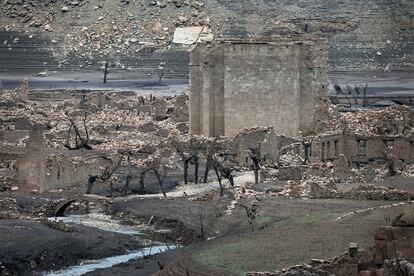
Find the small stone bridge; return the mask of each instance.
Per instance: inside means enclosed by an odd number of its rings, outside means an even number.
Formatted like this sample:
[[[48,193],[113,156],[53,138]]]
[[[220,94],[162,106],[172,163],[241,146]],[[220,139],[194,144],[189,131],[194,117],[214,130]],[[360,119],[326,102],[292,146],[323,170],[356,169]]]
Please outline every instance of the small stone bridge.
[[[97,206],[101,207],[104,211],[107,211],[114,201],[110,199],[109,198],[95,195],[84,194],[84,195],[75,196],[63,199],[59,201],[55,202],[50,207],[49,212],[52,216],[57,217],[65,216],[64,215],[65,210],[73,203],[76,202],[86,202],[88,206],[92,203]]]

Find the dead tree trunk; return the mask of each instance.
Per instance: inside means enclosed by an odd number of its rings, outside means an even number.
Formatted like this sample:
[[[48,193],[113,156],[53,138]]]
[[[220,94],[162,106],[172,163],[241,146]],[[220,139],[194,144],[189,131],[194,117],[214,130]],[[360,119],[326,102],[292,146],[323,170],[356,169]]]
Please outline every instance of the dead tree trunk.
[[[144,171],[140,173],[139,181],[140,187],[140,193],[143,194],[145,193],[145,186],[144,182],[146,173],[146,171]]]
[[[194,175],[195,178],[194,183],[197,184],[198,184],[199,172],[199,158],[200,157],[196,156],[194,158],[194,164],[195,168]]]
[[[187,159],[185,159],[183,163],[184,177],[184,183],[187,184],[188,184],[188,166],[189,160]]]
[[[129,195],[128,194],[129,187],[130,181],[131,181],[133,176],[132,173],[129,173],[126,178],[125,187],[125,196]]]
[[[260,145],[259,147],[253,148],[249,148],[248,153],[251,160],[252,160],[254,173],[255,177],[255,184],[258,184],[260,180],[259,179],[260,164],[262,160]]]
[[[309,157],[311,144],[309,143],[302,143],[304,152],[304,159],[303,164],[305,165],[309,163]]]
[[[200,234],[202,239],[205,240],[205,235],[204,224],[203,209],[201,203],[200,204]]]
[[[220,192],[220,196],[223,197],[224,195],[224,187],[222,183],[222,177],[218,169],[219,168],[214,167],[214,170],[216,174],[218,182],[219,182]]]
[[[208,179],[208,178],[210,167],[208,160],[206,163],[206,167],[204,173],[204,183],[207,183]]]
[[[91,194],[92,192],[93,187],[95,183],[99,177],[97,176],[89,176],[87,189],[86,194]]]
[[[162,177],[161,176],[158,170],[153,170],[157,178],[158,183],[160,187],[162,193],[164,197],[167,197],[167,195],[164,189],[164,185],[163,184],[164,178]]]
[[[103,81],[106,85],[107,81],[108,69],[108,62],[105,62],[104,69],[104,79]]]
[[[233,175],[231,173],[228,178],[228,179],[232,188],[233,187],[235,186],[234,181]]]
[[[254,172],[255,180],[255,184],[259,184],[259,176],[260,164],[258,162],[254,162]]]

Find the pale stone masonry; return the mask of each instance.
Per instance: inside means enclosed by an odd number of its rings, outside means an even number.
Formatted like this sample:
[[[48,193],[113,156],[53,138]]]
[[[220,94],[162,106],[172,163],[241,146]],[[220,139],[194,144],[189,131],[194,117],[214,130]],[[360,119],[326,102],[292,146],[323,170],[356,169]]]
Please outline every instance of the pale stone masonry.
[[[216,41],[212,43],[203,43],[197,44],[190,54],[190,133],[211,136],[225,136],[232,137],[245,128],[249,128],[258,126],[273,127],[277,135],[297,136],[299,132],[306,134],[312,133],[317,129],[322,128],[327,119],[328,87],[328,76],[327,49],[325,40],[308,40],[304,41],[281,40],[277,41]]]

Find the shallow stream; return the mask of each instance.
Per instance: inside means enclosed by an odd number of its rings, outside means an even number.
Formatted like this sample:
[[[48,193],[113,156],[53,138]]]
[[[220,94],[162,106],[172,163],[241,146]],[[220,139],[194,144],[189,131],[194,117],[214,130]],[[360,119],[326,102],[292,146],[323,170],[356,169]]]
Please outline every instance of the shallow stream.
[[[45,276],[78,276],[101,269],[109,268],[119,264],[125,263],[133,259],[140,258],[147,256],[153,255],[177,248],[176,246],[169,246],[155,243],[141,249],[132,251],[121,255],[109,257],[97,260],[91,260],[85,261],[78,265],[71,266],[67,268],[57,271],[47,272],[42,275]],[[64,217],[50,218],[50,220],[54,220],[61,221],[65,223],[70,223],[82,225],[99,229],[106,231],[114,232],[122,234],[135,236],[144,238],[143,230],[145,230],[147,226],[131,226],[123,225],[117,220],[111,218],[110,216],[102,214],[93,213],[86,215],[73,215]]]

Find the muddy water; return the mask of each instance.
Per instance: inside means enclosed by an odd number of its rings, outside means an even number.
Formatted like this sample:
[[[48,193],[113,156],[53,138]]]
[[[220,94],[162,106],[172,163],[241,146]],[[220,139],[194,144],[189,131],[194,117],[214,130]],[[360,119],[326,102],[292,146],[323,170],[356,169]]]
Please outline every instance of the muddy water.
[[[109,268],[113,266],[127,262],[134,259],[157,254],[168,250],[178,248],[175,246],[168,246],[154,243],[154,244],[141,249],[133,251],[120,255],[97,260],[91,260],[85,261],[78,265],[73,266],[57,271],[44,273],[43,276],[76,276],[102,269]],[[148,228],[144,225],[140,226],[129,226],[123,225],[117,220],[113,219],[108,215],[93,213],[94,214],[82,215],[74,215],[65,217],[51,218],[49,220],[56,220],[68,223],[78,224],[103,230],[128,235],[132,235],[138,238],[144,239],[143,229],[144,230]]]

